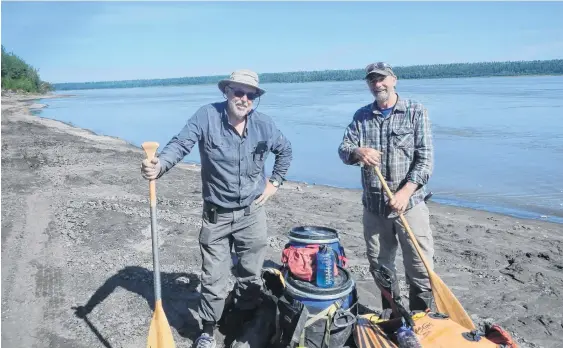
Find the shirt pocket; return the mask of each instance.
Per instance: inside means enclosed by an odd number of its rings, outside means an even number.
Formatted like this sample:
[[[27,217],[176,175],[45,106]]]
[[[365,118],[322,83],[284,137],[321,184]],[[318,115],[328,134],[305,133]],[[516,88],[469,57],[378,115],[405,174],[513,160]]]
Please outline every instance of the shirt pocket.
[[[392,129],[390,137],[389,142],[393,147],[408,150],[414,149],[414,129],[410,127],[406,126],[401,126]]]
[[[232,150],[229,145],[228,140],[222,137],[218,136],[210,139],[207,146],[209,155],[209,157],[216,161],[223,162],[228,162],[232,161]]]
[[[266,159],[269,152],[269,145],[267,141],[258,141],[252,148],[250,155],[251,159],[250,164],[249,173],[252,178],[258,175],[263,171]]]

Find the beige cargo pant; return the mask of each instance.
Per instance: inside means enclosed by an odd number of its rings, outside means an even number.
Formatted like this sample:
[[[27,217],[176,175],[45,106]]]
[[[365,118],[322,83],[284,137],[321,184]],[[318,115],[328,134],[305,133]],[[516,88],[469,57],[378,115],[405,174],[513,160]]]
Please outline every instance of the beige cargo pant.
[[[412,290],[414,285],[422,292],[431,290],[428,274],[399,217],[389,219],[370,212],[364,208],[363,218],[364,236],[367,246],[367,255],[371,270],[377,270],[380,263],[396,273],[395,261],[399,243],[403,254],[403,261],[407,282]],[[433,261],[434,249],[432,231],[430,227],[429,212],[427,205],[421,202],[403,214],[416,238],[429,266],[433,270]]]
[[[217,223],[211,223],[205,213],[207,205],[204,204],[203,222],[199,238],[202,260],[201,291],[200,303],[198,312],[202,321],[217,323],[222,316],[228,291],[227,287],[229,274],[231,269],[231,241],[238,258],[236,283],[234,289],[235,300],[239,309],[250,309],[259,304],[262,283],[261,272],[266,253],[267,243],[267,223],[265,207],[253,204],[246,209],[229,210],[218,213]]]

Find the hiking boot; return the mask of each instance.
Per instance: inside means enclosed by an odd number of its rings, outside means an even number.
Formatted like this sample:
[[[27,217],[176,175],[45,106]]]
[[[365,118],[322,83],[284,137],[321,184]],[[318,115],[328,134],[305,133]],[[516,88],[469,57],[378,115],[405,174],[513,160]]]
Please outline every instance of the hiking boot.
[[[215,338],[206,333],[202,333],[196,340],[194,343],[193,347],[196,348],[216,348],[216,343]]]
[[[381,296],[382,310],[389,309],[394,307],[394,303],[389,303],[394,299],[400,302],[400,293],[399,284],[397,279],[395,273],[388,268],[380,264],[378,270],[372,270],[371,272],[376,284],[381,292]]]

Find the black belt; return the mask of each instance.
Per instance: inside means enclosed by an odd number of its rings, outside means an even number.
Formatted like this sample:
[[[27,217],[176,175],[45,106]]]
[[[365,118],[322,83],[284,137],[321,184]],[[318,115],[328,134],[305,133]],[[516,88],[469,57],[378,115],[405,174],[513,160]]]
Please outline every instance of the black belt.
[[[229,208],[222,207],[210,202],[205,201],[204,204],[204,209],[207,210],[213,210],[218,211],[216,212],[220,214],[224,213],[228,213],[236,211],[244,210],[246,215],[250,214],[250,206],[241,207]]]

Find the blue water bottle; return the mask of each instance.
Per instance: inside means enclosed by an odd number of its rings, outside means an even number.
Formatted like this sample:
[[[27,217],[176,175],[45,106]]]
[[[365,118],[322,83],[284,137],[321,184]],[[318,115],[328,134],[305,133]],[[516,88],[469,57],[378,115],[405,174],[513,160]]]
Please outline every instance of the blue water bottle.
[[[422,346],[413,330],[409,327],[405,325],[403,320],[403,325],[397,330],[396,335],[398,343],[398,348],[422,348]]]
[[[334,286],[334,275],[335,259],[332,250],[325,245],[322,245],[319,249],[316,258],[316,282],[318,287],[325,288],[329,288]]]

